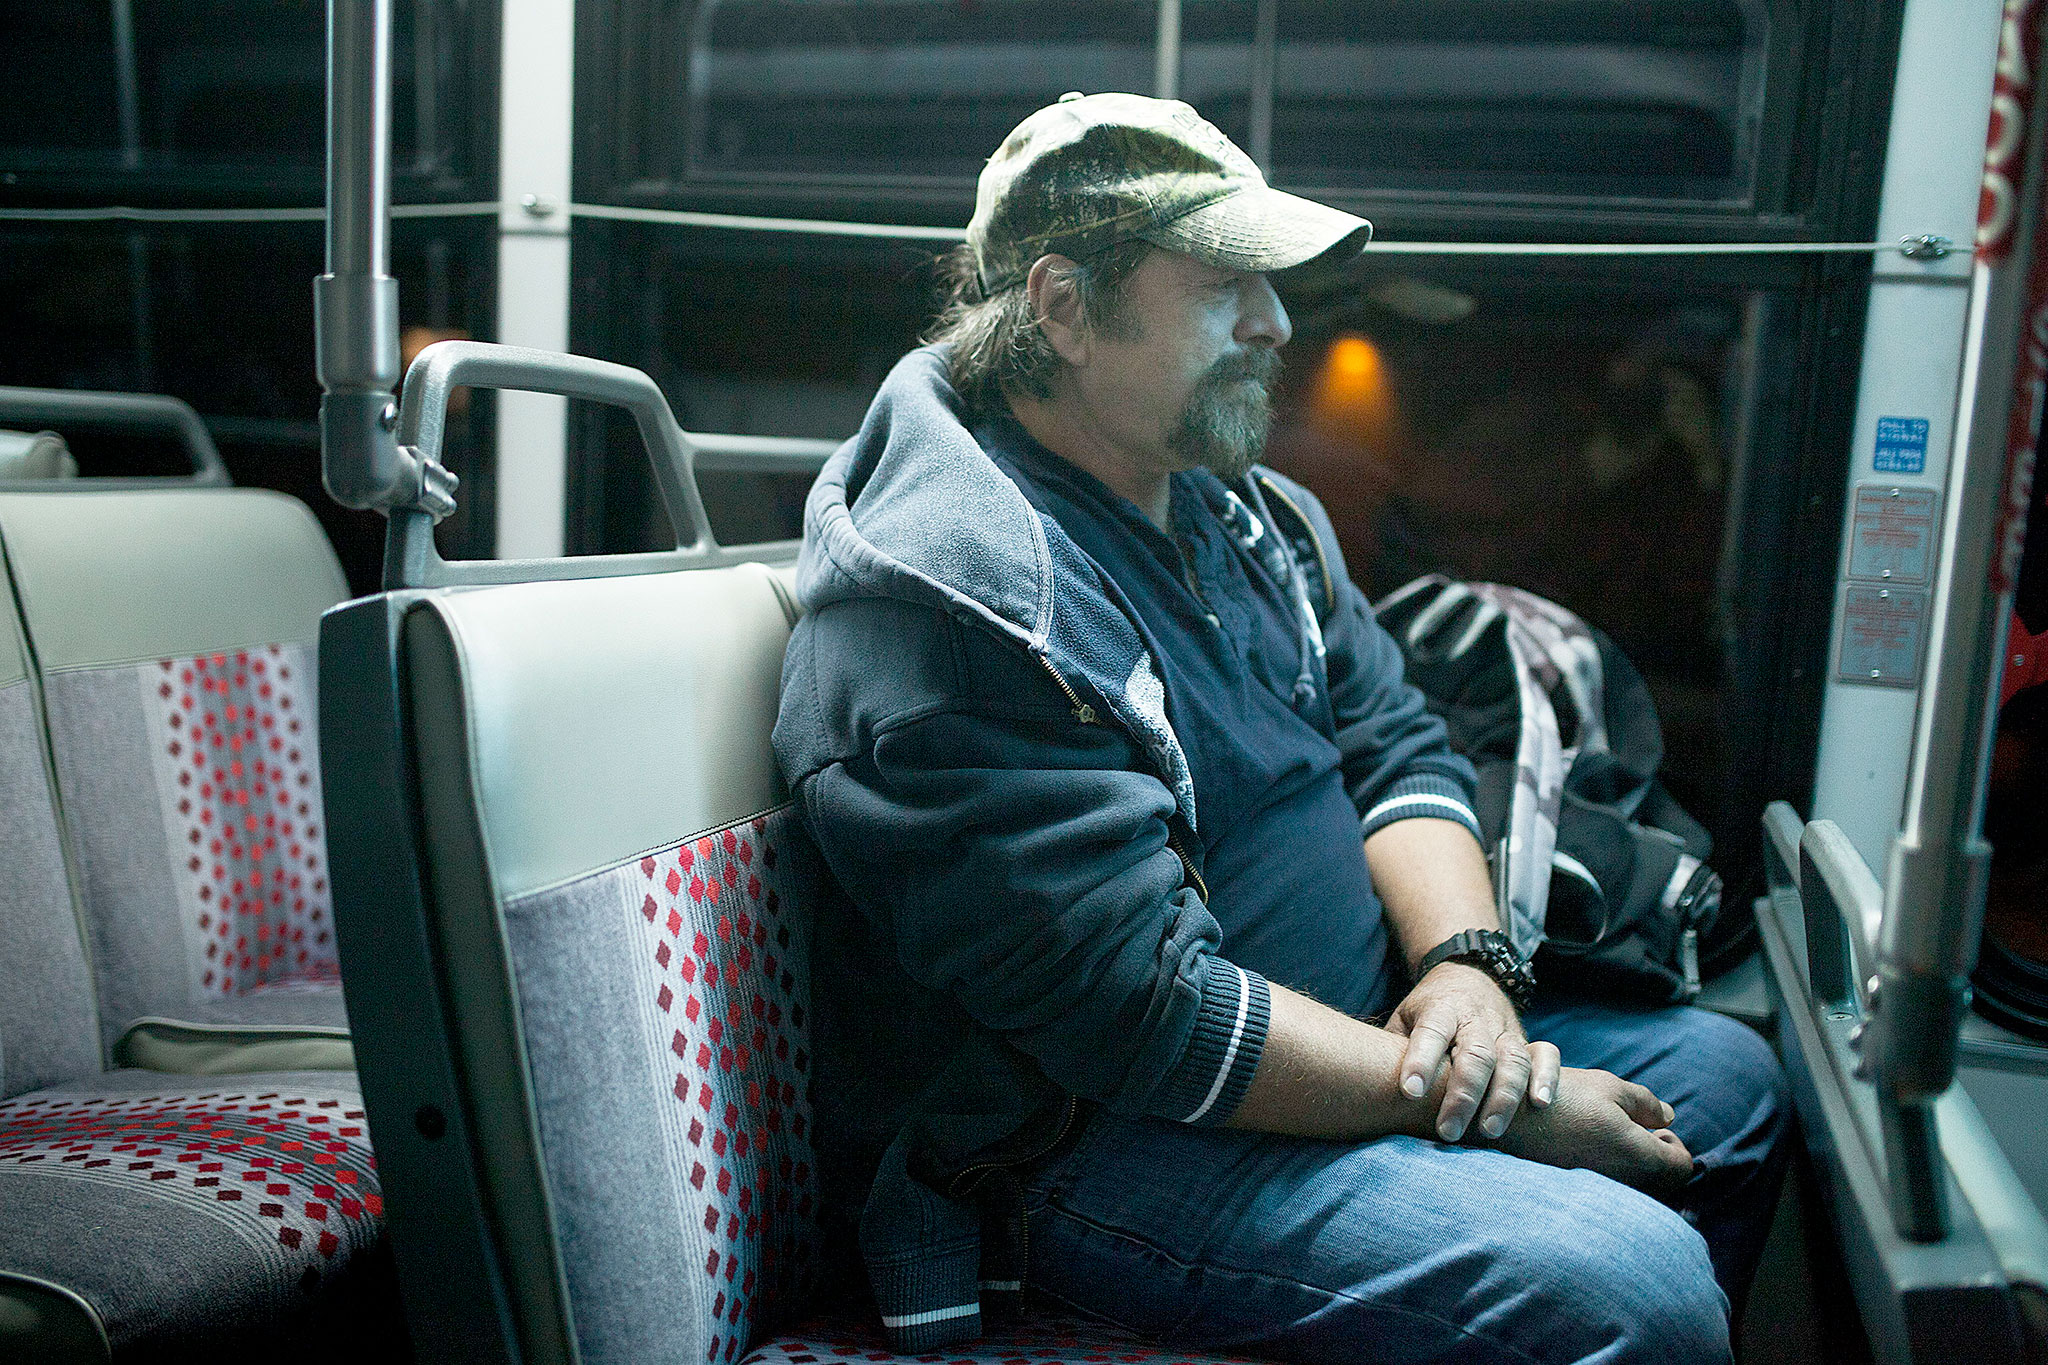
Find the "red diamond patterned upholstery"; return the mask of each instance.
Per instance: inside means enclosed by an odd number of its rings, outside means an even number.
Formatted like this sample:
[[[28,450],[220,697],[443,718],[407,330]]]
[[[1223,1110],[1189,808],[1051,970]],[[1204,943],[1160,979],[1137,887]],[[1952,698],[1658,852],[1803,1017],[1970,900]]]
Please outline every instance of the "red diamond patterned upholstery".
[[[1118,1330],[1065,1318],[1038,1318],[992,1332],[970,1349],[912,1355],[889,1352],[877,1323],[830,1322],[799,1328],[746,1351],[764,1323],[798,1308],[815,1270],[815,1184],[809,1135],[806,937],[791,924],[791,900],[806,901],[807,878],[824,875],[790,805],[641,859],[641,915],[657,977],[655,1005],[673,1022],[674,1098],[688,1114],[686,1135],[695,1152],[688,1187],[703,1197],[703,1227],[713,1242],[702,1265],[712,1321],[706,1360],[751,1365],[826,1365],[830,1362],[919,1362],[923,1365],[1023,1365],[1027,1362],[1113,1362],[1119,1365],[1239,1365],[1238,1358],[1160,1350]]]
[[[159,661],[150,722],[161,801],[175,851],[173,866],[194,952],[195,985],[204,996],[235,996],[261,988],[339,980],[325,859],[315,723],[307,689],[314,677],[310,646],[270,646]]]
[[[0,1269],[54,1287],[87,1307],[119,1358],[220,1358],[212,1353],[255,1339],[283,1342],[285,1333],[317,1332],[326,1340],[389,1332],[389,1269],[384,1257],[381,1185],[353,1078],[337,1072],[274,1073],[233,1077],[229,1085],[126,1069],[0,1101]],[[33,1323],[11,1322],[0,1333],[0,1357],[43,1349]]]
[[[650,957],[658,970],[655,1004],[673,1023],[674,1099],[687,1113],[685,1135],[693,1150],[687,1184],[703,1201],[703,1229],[711,1243],[701,1266],[711,1327],[706,1359],[732,1362],[758,1327],[764,1307],[791,1303],[809,1284],[816,1254],[814,1161],[809,1140],[807,1029],[802,941],[792,934],[785,895],[799,869],[791,867],[792,841],[804,839],[787,805],[640,860],[646,890],[641,905]]]
[[[365,1246],[374,1238],[382,1207],[363,1111],[351,1101],[282,1091],[237,1089],[133,1096],[46,1091],[0,1103],[0,1171],[46,1174],[142,1189],[173,1203],[231,1206],[230,1212],[313,1265]]]

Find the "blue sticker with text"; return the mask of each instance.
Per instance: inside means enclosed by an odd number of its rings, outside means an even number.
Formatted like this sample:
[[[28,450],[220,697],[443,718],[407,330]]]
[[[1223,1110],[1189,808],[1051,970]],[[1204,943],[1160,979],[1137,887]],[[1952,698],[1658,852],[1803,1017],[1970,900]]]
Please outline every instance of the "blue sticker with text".
[[[1925,469],[1929,424],[1928,419],[1899,417],[1879,417],[1877,424],[1873,469],[1878,472],[1922,475]]]

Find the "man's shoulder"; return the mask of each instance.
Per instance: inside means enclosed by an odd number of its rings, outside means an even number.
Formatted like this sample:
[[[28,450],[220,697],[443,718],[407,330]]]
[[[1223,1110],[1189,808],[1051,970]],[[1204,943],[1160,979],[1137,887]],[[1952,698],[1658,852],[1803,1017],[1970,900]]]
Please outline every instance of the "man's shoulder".
[[[1033,709],[1061,710],[1061,700],[1043,670],[1020,644],[998,637],[991,629],[928,604],[877,595],[843,599],[801,619],[792,637],[783,676],[786,715],[793,697],[815,711],[808,725],[859,747],[876,733],[918,717],[945,711],[1003,714]]]

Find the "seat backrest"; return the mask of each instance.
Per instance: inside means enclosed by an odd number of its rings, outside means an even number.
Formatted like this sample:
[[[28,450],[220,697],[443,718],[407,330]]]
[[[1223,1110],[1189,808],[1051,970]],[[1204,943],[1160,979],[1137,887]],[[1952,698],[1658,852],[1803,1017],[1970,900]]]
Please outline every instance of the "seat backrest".
[[[422,1355],[470,1356],[475,1322],[422,1323],[414,1249],[471,1213],[488,1234],[523,1360],[738,1360],[770,1300],[803,1284],[813,1259],[814,1164],[809,1145],[806,903],[818,866],[782,789],[769,742],[791,612],[773,570],[747,563],[730,568],[390,595],[406,750],[413,754],[428,932],[436,968],[417,977],[415,996],[363,1008],[356,1044],[391,1197],[392,1227]],[[427,1105],[397,1114],[387,1086],[420,1049],[417,1020],[445,1019],[456,1095],[431,1107],[462,1115],[460,1141],[411,1142]],[[355,943],[406,890],[350,880],[338,907],[353,980],[363,981]],[[476,1210],[432,1211],[418,1204],[463,1184],[476,1171]],[[373,771],[328,750],[335,809],[343,809],[345,773]],[[365,600],[329,617],[327,667],[340,669],[336,622],[373,606]],[[448,1300],[446,1260],[434,1261],[432,1298]],[[344,694],[330,671],[331,706]],[[381,1026],[402,1016],[405,1035]]]
[[[65,873],[37,694],[14,600],[0,571],[0,813],[0,970],[0,1099],[98,1071],[100,1051],[92,991],[78,921]]]
[[[136,492],[102,490],[0,494],[0,526],[46,708],[59,797],[86,923],[104,1041],[110,1048],[137,1019],[228,1020],[246,1014],[300,1022],[304,1010],[292,1001],[246,1002],[325,982],[340,1026],[316,740],[315,649],[319,614],[346,594],[338,563],[308,509],[290,498],[257,490],[195,488]]]

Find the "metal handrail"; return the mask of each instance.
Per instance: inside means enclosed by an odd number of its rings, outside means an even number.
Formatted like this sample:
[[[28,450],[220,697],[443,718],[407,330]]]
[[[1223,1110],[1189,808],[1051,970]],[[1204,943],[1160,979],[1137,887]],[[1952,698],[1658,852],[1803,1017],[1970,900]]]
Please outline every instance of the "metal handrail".
[[[205,423],[189,405],[176,397],[78,390],[0,387],[0,423],[55,424],[78,422],[127,431],[163,432],[176,436],[194,464],[191,475],[92,478],[84,483],[96,491],[117,488],[157,488],[169,485],[214,487],[230,485],[231,479]],[[55,485],[46,480],[0,480],[0,487],[45,490],[76,484],[71,479]]]
[[[1991,850],[1980,833],[2004,630],[2011,603],[2011,580],[2038,432],[2042,329],[2048,326],[2048,274],[2035,267],[2044,194],[2042,121],[2034,98],[2040,30],[2025,13],[2036,0],[2010,0],[2000,46],[1959,396],[1930,622],[1927,674],[1920,693],[1901,823],[1889,855],[1865,1055],[1888,1120],[1887,1140],[1911,1146],[1931,1135],[1931,1105],[1954,1081],[1960,1027],[1969,999],[1968,978],[1978,952]],[[1906,1236],[1939,1236],[1939,1211],[1903,1202],[1895,1184],[1894,1215]],[[1907,1131],[1890,1132],[1892,1118],[1910,1122]]]
[[[1923,1096],[1897,1084],[1890,1059],[1879,1054],[1880,1043],[1871,1036],[1871,1023],[1885,1014],[1882,974],[1869,975],[1869,964],[1883,960],[1878,950],[1885,895],[1864,859],[1834,821],[1820,820],[1806,824],[1799,842],[1801,875],[1797,889],[1805,923],[1811,1008],[1817,1024],[1862,1019],[1848,1039],[1862,1053],[1856,1076],[1871,1081],[1876,1093],[1876,1132],[1867,1135],[1870,1150],[1882,1154],[1882,1172],[1893,1223],[1902,1237],[1931,1242],[1946,1235],[1950,1222],[1936,1111],[1941,1092]]]
[[[815,474],[842,443],[836,440],[817,438],[768,437],[747,435],[685,432],[685,438],[695,451],[695,469],[737,473],[786,474]]]
[[[314,282],[316,371],[322,386],[323,481],[330,495],[348,508],[414,509],[437,521],[453,512],[454,476],[402,449],[395,437],[397,412],[392,393],[400,377],[397,282],[389,275],[390,163],[389,62],[392,0],[329,0],[326,272]]]
[[[795,554],[794,541],[734,548],[718,544],[694,476],[702,451],[711,451],[716,466],[742,472],[814,473],[838,445],[828,440],[721,435],[690,435],[681,431],[660,388],[643,371],[591,358],[473,341],[445,341],[422,349],[408,372],[396,428],[398,449],[430,470],[438,470],[449,402],[457,388],[501,388],[546,393],[625,408],[634,417],[678,542],[674,549],[647,553],[525,560],[445,560],[431,536],[434,518],[420,508],[390,508],[384,584],[389,589],[520,582],[544,578],[593,577],[699,568],[745,559],[784,558]]]

